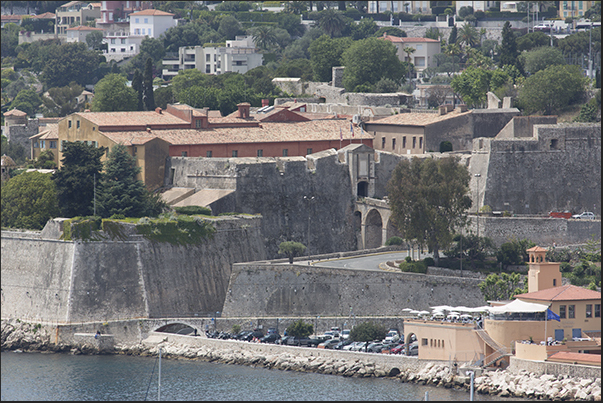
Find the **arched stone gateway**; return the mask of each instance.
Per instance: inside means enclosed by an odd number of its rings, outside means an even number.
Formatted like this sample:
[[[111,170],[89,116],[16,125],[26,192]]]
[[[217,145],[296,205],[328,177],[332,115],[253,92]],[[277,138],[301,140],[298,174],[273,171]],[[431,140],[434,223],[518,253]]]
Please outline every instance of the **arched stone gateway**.
[[[198,329],[187,324],[181,323],[171,323],[160,327],[155,330],[157,332],[177,334],[184,335],[191,335],[200,333]]]
[[[364,224],[365,232],[365,248],[376,248],[382,246],[383,224],[381,216],[379,212],[375,209],[371,209],[366,216]]]

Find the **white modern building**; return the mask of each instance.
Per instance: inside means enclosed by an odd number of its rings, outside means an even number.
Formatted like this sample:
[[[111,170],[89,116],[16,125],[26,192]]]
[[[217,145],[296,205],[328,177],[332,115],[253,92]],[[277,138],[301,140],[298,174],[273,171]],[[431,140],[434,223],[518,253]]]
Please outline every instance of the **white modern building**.
[[[177,75],[179,70],[196,69],[208,74],[221,74],[227,72],[237,72],[243,74],[249,70],[262,65],[263,59],[263,55],[257,52],[255,45],[251,36],[238,36],[233,40],[226,41],[226,46],[207,47],[197,46],[183,47],[179,48],[178,56],[166,57],[163,61],[163,67],[162,76],[164,80],[170,80]]]
[[[402,61],[409,61],[414,65],[418,78],[422,77],[422,71],[429,67],[436,67],[435,55],[441,53],[441,41],[428,38],[398,37],[389,35],[384,35],[382,39],[390,41],[396,46],[398,58]],[[413,53],[408,53],[403,50],[408,47],[414,49]]]
[[[168,29],[177,25],[177,20],[173,18],[174,14],[152,9],[145,10],[129,14],[129,31],[110,31],[105,33],[105,40],[108,46],[105,56],[107,60],[120,60],[125,58],[134,56],[139,53],[142,40],[146,37],[157,38]]]
[[[79,27],[67,28],[66,31],[66,36],[67,34],[66,42],[81,42],[86,43],[86,36],[91,33],[97,31],[104,33],[103,29],[99,28],[84,26],[77,26]]]
[[[100,8],[101,4],[98,2],[71,1],[62,5],[56,9],[55,16],[56,20],[55,25],[55,34],[65,34],[67,29],[74,26],[86,25],[88,22],[95,21],[101,16]]]
[[[394,13],[405,12],[411,14],[432,14],[430,2],[432,1],[368,1],[368,13],[382,13],[385,11],[389,11]]]

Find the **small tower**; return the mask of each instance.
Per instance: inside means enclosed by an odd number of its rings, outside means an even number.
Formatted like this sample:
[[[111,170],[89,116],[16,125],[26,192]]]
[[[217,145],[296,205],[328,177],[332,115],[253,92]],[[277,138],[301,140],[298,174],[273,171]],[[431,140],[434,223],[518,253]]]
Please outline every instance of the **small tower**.
[[[542,290],[562,286],[562,278],[558,263],[554,262],[546,262],[546,254],[547,250],[538,246],[536,246],[527,250],[529,257],[528,288],[528,293],[535,292]]]

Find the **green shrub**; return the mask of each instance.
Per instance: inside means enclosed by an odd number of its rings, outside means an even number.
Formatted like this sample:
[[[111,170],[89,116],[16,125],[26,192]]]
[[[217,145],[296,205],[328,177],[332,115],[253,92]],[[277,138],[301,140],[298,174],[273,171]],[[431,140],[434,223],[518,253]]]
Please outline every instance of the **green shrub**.
[[[424,274],[427,272],[427,266],[424,261],[410,261],[412,262],[405,261],[400,264],[400,270],[403,272],[421,273]]]
[[[453,151],[453,147],[451,142],[449,141],[442,141],[440,144],[440,153]]]
[[[312,324],[307,324],[301,319],[292,324],[286,328],[287,335],[298,337],[306,337],[313,333],[314,329]]]
[[[354,341],[366,342],[376,340],[383,340],[387,334],[387,330],[384,326],[379,324],[375,324],[371,322],[363,322],[352,329],[350,333],[350,339]]]
[[[241,330],[241,326],[237,324],[236,324],[232,326],[232,334],[238,334]]]
[[[397,245],[401,245],[403,244],[403,240],[402,238],[397,236],[393,236],[387,240],[385,244],[386,246]]]
[[[126,218],[123,214],[114,214],[108,219],[117,220],[122,220]]]
[[[427,266],[435,266],[435,262],[433,258],[431,257],[427,257],[423,259],[424,264]]]
[[[174,210],[176,213],[186,215],[206,215],[211,216],[212,212],[210,208],[203,206],[184,206],[180,207],[175,207]]]

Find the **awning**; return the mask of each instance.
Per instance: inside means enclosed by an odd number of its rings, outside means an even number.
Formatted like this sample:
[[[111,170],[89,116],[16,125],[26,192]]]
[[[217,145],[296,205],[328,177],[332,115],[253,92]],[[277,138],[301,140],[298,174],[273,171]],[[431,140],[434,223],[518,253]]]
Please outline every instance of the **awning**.
[[[520,300],[515,300],[505,305],[496,307],[490,307],[489,312],[493,314],[510,313],[526,313],[543,312],[548,309],[549,305],[545,305],[541,304],[525,302]]]

